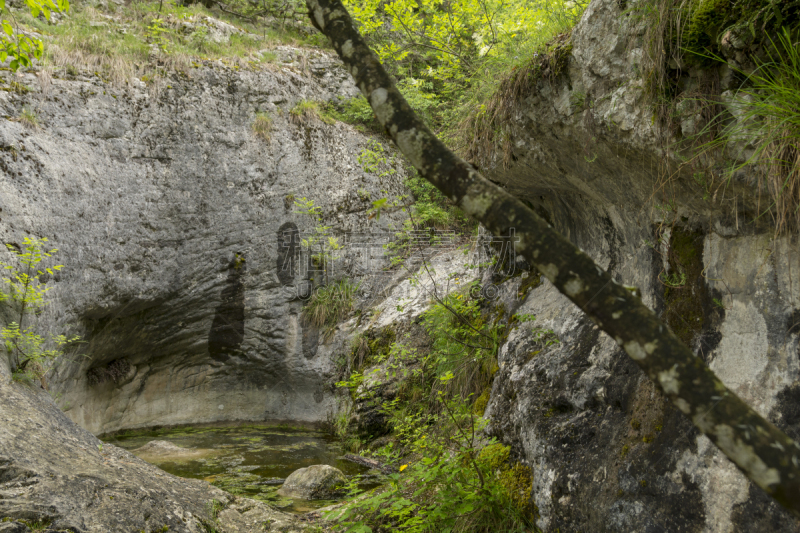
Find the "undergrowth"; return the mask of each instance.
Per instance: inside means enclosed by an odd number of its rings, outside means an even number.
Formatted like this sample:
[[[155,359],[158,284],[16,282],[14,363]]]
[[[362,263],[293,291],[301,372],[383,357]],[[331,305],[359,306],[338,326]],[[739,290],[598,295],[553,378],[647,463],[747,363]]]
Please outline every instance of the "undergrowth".
[[[530,467],[509,461],[509,448],[492,441],[476,456],[482,421],[471,414],[464,402],[445,399],[441,396],[441,414],[424,419],[411,420],[405,428],[411,460],[399,466],[399,472],[388,475],[386,484],[329,514],[335,530],[364,533],[397,531],[407,533],[442,532],[497,533],[530,532],[537,513],[530,500],[532,483]],[[430,427],[437,427],[442,431],[434,431]]]
[[[348,388],[354,402],[377,401],[391,428],[391,439],[371,453],[395,467],[398,472],[388,476],[385,484],[354,499],[330,515],[336,530],[367,532],[439,532],[529,532],[535,529],[536,509],[531,500],[532,472],[528,466],[514,459],[510,448],[481,435],[486,423],[482,416],[494,374],[497,370],[497,351],[509,327],[499,316],[488,311],[482,300],[468,298],[469,286],[464,291],[441,298],[422,316],[421,325],[428,338],[426,343],[410,345],[407,338],[397,339],[385,330],[364,334],[354,340],[348,367],[353,371],[337,385]],[[374,394],[386,382],[396,382],[397,395],[390,401]],[[342,435],[349,433],[347,412],[338,421]],[[353,487],[352,497],[360,493]]]
[[[423,249],[440,244],[441,237],[435,230],[452,230],[455,235],[468,235],[477,228],[477,224],[466,216],[462,209],[456,206],[428,181],[421,177],[413,167],[409,167],[405,184],[410,193],[407,206],[410,216],[404,220],[401,226],[397,228],[393,239],[384,245],[385,255],[389,258],[391,267],[401,265],[411,255]]]

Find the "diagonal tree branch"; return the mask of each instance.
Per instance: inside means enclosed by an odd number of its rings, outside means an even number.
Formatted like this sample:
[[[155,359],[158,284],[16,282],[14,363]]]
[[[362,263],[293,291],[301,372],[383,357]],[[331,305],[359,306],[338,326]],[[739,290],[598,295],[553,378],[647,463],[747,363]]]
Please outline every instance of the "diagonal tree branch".
[[[312,22],[331,42],[384,127],[401,150],[421,174],[473,218],[481,222],[495,235],[506,235],[513,227],[519,239],[517,250],[626,351],[682,412],[730,458],[747,476],[796,516],[800,516],[800,446],[753,410],[725,386],[706,365],[687,348],[637,297],[617,283],[586,254],[573,245],[517,199],[490,182],[438,140],[416,116],[358,32],[340,0],[307,0]]]

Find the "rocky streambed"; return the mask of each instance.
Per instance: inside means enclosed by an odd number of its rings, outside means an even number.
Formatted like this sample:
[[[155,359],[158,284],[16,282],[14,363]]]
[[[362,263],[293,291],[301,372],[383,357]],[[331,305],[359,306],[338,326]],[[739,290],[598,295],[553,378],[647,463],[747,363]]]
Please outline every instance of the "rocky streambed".
[[[364,466],[344,459],[341,448],[335,439],[325,432],[302,426],[239,424],[200,425],[120,432],[103,437],[104,441],[129,451],[141,459],[157,466],[170,474],[184,478],[204,480],[232,494],[266,502],[286,512],[298,514],[314,510],[333,503],[332,499],[306,499],[279,495],[278,491],[293,471],[315,465],[327,465],[341,470],[348,479],[357,481],[363,489],[377,485],[377,473]]]

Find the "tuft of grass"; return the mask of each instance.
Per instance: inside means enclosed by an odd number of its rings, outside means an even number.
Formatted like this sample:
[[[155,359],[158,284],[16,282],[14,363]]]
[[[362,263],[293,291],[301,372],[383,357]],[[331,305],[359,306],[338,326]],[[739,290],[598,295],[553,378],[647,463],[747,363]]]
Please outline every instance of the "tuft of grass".
[[[477,163],[481,167],[491,167],[499,158],[503,167],[510,165],[512,144],[508,135],[504,130],[504,126],[509,123],[518,102],[535,91],[539,81],[554,82],[565,70],[572,52],[571,29],[557,35],[538,50],[528,62],[511,69],[511,73],[501,78],[490,97],[477,105],[470,105],[474,110],[462,118],[457,127],[457,137],[464,142],[460,148],[467,160]]]
[[[262,51],[260,55],[260,58],[261,62],[268,63],[272,63],[276,62],[278,58],[276,54],[274,52],[266,51]]]
[[[251,127],[254,134],[257,137],[268,143],[271,141],[271,136],[273,121],[268,112],[261,112],[257,113]]]
[[[742,164],[757,163],[762,175],[761,185],[768,191],[771,198],[769,208],[774,214],[777,233],[800,231],[800,45],[794,43],[788,30],[784,30],[772,47],[767,49],[767,58],[749,78],[750,87],[739,91],[735,99],[735,104],[742,113],[727,138],[731,141],[756,137],[759,141],[752,156]]]
[[[735,116],[716,139],[701,146],[701,152],[721,148],[730,153],[741,153],[741,147],[752,146],[752,152],[748,157],[730,166],[727,170],[729,178],[746,167],[757,172],[759,191],[767,193],[769,199],[766,207],[760,210],[760,216],[769,214],[773,217],[777,234],[800,231],[800,44],[794,42],[789,31],[785,30],[765,50],[765,57],[748,77],[742,70],[737,73],[747,78],[741,88],[729,98],[728,107]]]
[[[331,284],[317,288],[303,310],[303,316],[309,323],[319,328],[324,328],[329,331],[352,311],[356,292],[359,286],[347,278],[343,278]]]
[[[310,100],[300,100],[290,111],[290,116],[294,122],[301,124],[316,121],[321,121],[327,124],[333,124],[336,120],[324,104]]]
[[[17,120],[22,124],[27,127],[33,129],[38,129],[40,125],[38,116],[36,112],[30,108],[24,107],[19,116]]]
[[[46,531],[51,523],[51,520],[39,520],[34,522],[30,521],[23,520],[22,522],[27,526],[32,533],[38,532],[42,532]]]

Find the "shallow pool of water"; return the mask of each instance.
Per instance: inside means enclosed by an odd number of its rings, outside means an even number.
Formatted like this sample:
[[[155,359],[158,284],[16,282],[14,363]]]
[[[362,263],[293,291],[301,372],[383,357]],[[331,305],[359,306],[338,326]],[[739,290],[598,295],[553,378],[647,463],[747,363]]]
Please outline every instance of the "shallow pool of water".
[[[375,481],[366,475],[368,468],[342,459],[342,451],[333,437],[321,431],[284,426],[266,425],[215,425],[129,431],[105,437],[105,441],[128,450],[168,472],[181,477],[203,479],[229,492],[271,503],[289,512],[303,513],[334,503],[326,500],[311,501],[285,498],[276,495],[284,479],[297,469],[316,464],[326,464],[341,469],[348,477],[357,475],[364,488],[375,485]],[[162,440],[183,448],[186,452],[162,456],[136,451],[153,440]]]

